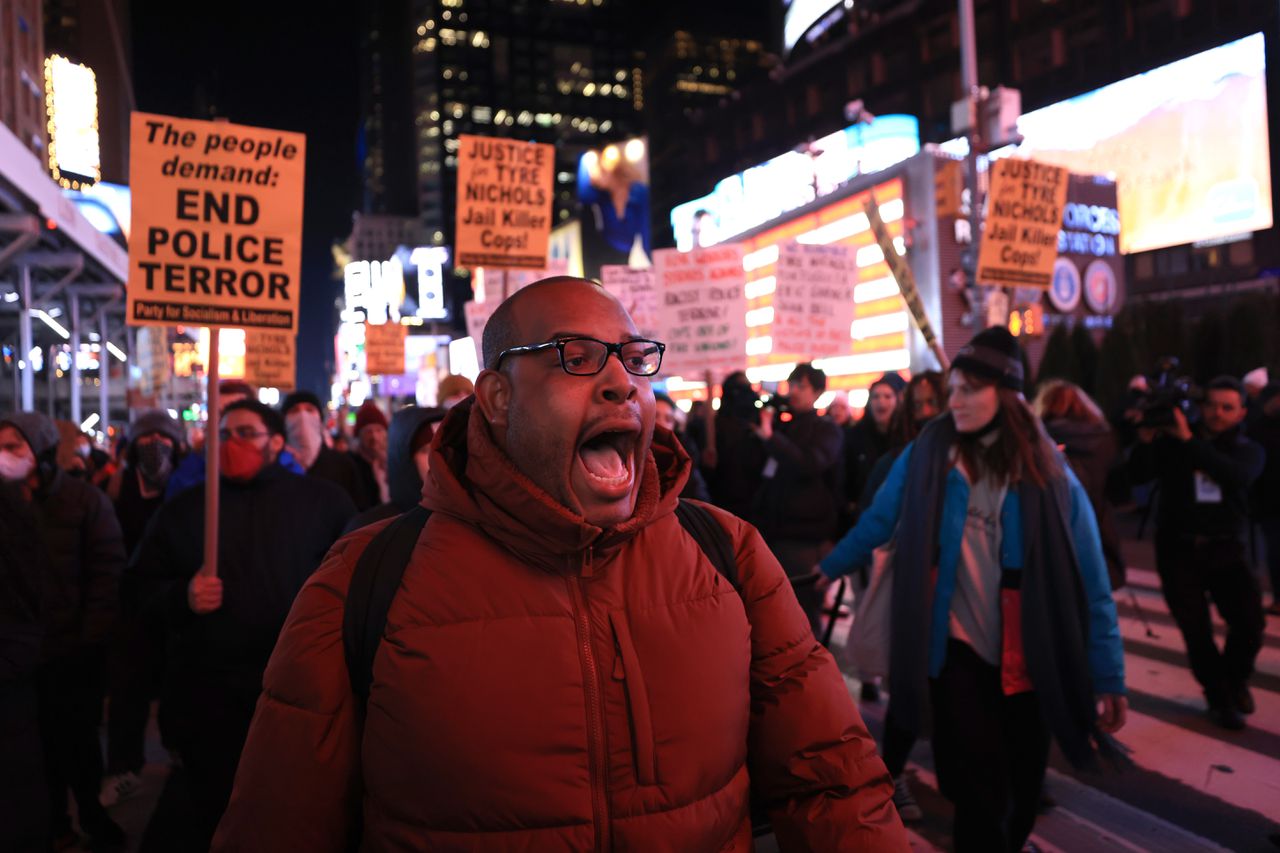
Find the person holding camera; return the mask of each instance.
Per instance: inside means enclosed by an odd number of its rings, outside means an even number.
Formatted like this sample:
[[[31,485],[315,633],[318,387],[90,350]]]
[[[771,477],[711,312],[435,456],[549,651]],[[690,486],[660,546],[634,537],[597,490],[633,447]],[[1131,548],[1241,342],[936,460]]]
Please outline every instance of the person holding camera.
[[[1260,445],[1244,436],[1240,428],[1246,413],[1244,388],[1236,378],[1224,376],[1210,382],[1202,405],[1203,423],[1195,430],[1180,403],[1163,412],[1148,408],[1129,462],[1129,470],[1136,484],[1158,479],[1160,495],[1157,518],[1156,557],[1165,600],[1183,636],[1192,672],[1204,691],[1212,720],[1224,729],[1237,730],[1244,728],[1244,717],[1256,708],[1247,685],[1263,642],[1264,620],[1260,589],[1248,563],[1243,539],[1248,525],[1248,491],[1263,469],[1266,454]],[[1208,601],[1212,600],[1229,629],[1221,651],[1215,643]]]
[[[811,569],[830,548],[837,531],[843,439],[838,425],[816,413],[814,404],[826,388],[826,373],[808,363],[801,363],[789,375],[787,405],[791,419],[775,421],[775,406],[761,408],[759,423],[753,427],[767,454],[752,519],[789,577],[816,580]],[[821,596],[812,582],[795,587],[796,597],[808,617],[816,635],[820,635]]]

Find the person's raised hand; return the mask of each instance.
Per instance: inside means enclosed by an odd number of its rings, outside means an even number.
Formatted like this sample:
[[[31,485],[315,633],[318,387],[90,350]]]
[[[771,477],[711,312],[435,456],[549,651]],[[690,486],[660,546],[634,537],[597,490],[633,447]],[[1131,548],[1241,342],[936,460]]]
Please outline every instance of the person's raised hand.
[[[1192,432],[1185,415],[1179,407],[1173,407],[1173,418],[1174,422],[1173,426],[1169,428],[1169,434],[1181,441],[1189,441],[1193,436]]]
[[[761,439],[766,441],[772,438],[773,434],[773,428],[774,410],[770,407],[766,407],[759,410],[760,418],[760,423],[752,428]]]

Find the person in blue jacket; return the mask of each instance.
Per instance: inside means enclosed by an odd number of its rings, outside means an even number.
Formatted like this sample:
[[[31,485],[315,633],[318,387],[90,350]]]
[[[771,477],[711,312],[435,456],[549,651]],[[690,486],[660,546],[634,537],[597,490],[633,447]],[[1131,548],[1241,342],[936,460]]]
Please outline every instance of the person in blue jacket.
[[[940,790],[955,804],[954,837],[956,851],[1019,851],[1032,831],[1052,737],[1072,764],[1089,767],[1110,741],[1100,735],[1122,728],[1126,714],[1122,645],[1097,526],[1087,495],[1022,398],[1023,369],[1019,345],[1006,329],[994,327],[980,333],[955,357],[948,383],[951,411],[931,421],[896,460],[885,482],[856,525],[817,567],[830,580],[867,563],[874,549],[894,539],[889,686],[897,723],[918,734],[930,727]]]

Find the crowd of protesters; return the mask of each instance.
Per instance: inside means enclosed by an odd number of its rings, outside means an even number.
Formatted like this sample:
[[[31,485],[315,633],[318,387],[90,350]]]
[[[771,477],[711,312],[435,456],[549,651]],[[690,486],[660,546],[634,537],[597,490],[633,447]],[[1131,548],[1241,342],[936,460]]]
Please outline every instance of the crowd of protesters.
[[[903,771],[917,738],[931,737],[941,792],[956,805],[954,837],[958,850],[1019,850],[1033,829],[1051,740],[1078,766],[1093,762],[1125,719],[1123,662],[1112,592],[1126,583],[1115,507],[1134,487],[1154,505],[1157,571],[1213,722],[1240,730],[1255,706],[1248,687],[1268,614],[1280,609],[1280,385],[1261,372],[1210,381],[1200,401],[1157,399],[1147,378],[1135,377],[1128,405],[1110,419],[1078,385],[1049,380],[1032,397],[1016,339],[991,328],[963,348],[948,373],[886,374],[868,386],[862,416],[813,364],[798,364],[781,395],[756,388],[742,372],[724,377],[716,410],[703,401],[687,411],[659,392],[653,412],[666,465],[683,466],[677,497],[707,502],[754,525],[789,580],[803,616],[818,639],[843,611],[829,590],[848,576],[858,611],[875,596],[877,571],[892,571],[893,588],[884,592],[883,666],[859,673],[864,702],[890,694],[881,749],[897,812],[907,822],[922,818]],[[201,441],[165,410],[136,412],[110,454],[38,412],[0,417],[0,690],[0,849],[59,850],[75,843],[69,795],[81,830],[97,849],[118,849],[126,840],[109,809],[138,791],[153,700],[172,769],[140,849],[208,850],[229,803],[272,653],[301,590],[342,535],[408,513],[427,495],[479,500],[476,411],[507,405],[500,389],[478,393],[463,377],[450,377],[440,386],[441,408],[406,407],[389,414],[370,401],[355,412],[353,430],[332,431],[328,406],[304,390],[266,407],[244,383],[226,382],[209,428],[219,430],[219,565],[203,565],[205,460]],[[1273,601],[1265,609],[1249,543],[1260,532]],[[498,504],[532,481],[494,471]],[[1210,602],[1229,626],[1224,647],[1214,643]],[[517,340],[496,359],[543,345]],[[501,525],[529,510],[516,501]],[[613,459],[597,446],[584,459]]]

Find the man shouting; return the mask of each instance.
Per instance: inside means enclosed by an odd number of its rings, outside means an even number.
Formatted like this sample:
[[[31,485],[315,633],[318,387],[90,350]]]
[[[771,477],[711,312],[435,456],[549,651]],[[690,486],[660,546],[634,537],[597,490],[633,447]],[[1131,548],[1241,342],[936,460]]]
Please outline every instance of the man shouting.
[[[360,557],[381,526],[363,528],[340,541],[300,594],[273,655],[231,799],[213,848],[342,851],[357,839],[365,849],[750,851],[749,795],[765,805],[783,850],[906,850],[906,836],[892,805],[890,781],[832,659],[815,641],[784,573],[753,528],[727,513],[702,508],[730,539],[736,585],[675,515],[691,463],[670,431],[655,429],[652,378],[659,373],[664,346],[642,338],[619,302],[590,281],[554,277],[524,289],[499,306],[483,332],[484,363],[474,398],[453,409],[434,438],[423,503],[431,511],[391,602],[366,701],[355,698],[343,646],[344,603]]]

